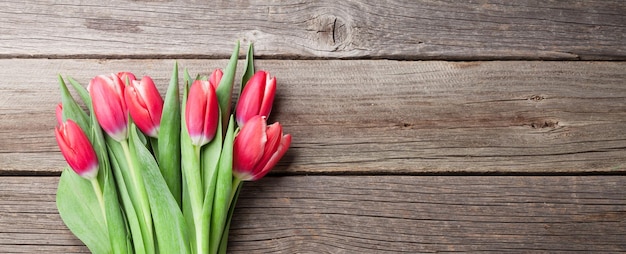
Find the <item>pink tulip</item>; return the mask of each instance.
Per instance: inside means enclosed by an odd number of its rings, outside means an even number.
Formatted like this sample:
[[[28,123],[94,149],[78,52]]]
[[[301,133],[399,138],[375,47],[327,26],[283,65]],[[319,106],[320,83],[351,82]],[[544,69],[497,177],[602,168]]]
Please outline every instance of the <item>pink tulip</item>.
[[[236,108],[236,119],[239,126],[243,126],[251,117],[258,115],[268,117],[271,111],[276,89],[276,78],[274,77],[270,78],[269,73],[262,71],[258,71],[249,80],[243,90]]]
[[[62,103],[59,103],[56,108],[56,116],[57,122],[59,126],[63,124],[63,110]]]
[[[124,97],[125,85],[121,77],[127,78],[132,82],[135,78],[132,73],[118,73],[117,75],[113,74],[109,76],[101,75],[97,76],[90,81],[88,88],[97,120],[105,132],[110,136],[117,141],[121,141],[127,138],[128,112]]]
[[[195,80],[188,92],[188,97],[186,106],[185,117],[187,128],[193,144],[197,146],[201,146],[208,143],[214,138],[217,127],[219,114],[219,106],[215,88],[209,81]]]
[[[55,128],[55,136],[60,149],[64,157],[72,169],[80,176],[87,179],[93,179],[97,176],[98,170],[98,160],[94,150],[89,140],[81,128],[72,120],[68,119],[66,122]]]
[[[268,126],[265,117],[259,116],[253,116],[241,129],[235,138],[233,150],[233,175],[239,179],[245,181],[254,181],[259,179],[266,175],[276,164],[286,152],[290,145],[291,141],[291,135],[287,134],[283,136],[282,127],[278,122]]]
[[[144,134],[156,138],[158,135],[163,107],[163,100],[152,79],[148,76],[144,76],[141,81],[133,80],[125,89],[125,102],[128,108],[130,115],[137,126]]]

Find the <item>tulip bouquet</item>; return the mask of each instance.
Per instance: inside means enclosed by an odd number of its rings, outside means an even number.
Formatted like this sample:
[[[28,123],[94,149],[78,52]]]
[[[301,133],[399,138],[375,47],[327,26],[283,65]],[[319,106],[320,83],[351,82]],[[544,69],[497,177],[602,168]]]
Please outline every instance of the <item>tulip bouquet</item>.
[[[72,78],[67,79],[87,108],[87,113],[72,96],[64,79],[59,75],[62,99],[56,111],[58,123],[55,132],[59,147],[69,166],[63,171],[59,181],[57,196],[57,206],[62,219],[71,231],[94,253],[225,253],[231,219],[237,198],[243,182],[258,180],[268,173],[285,153],[291,143],[291,135],[284,135],[280,123],[267,124],[267,118],[271,110],[276,88],[276,79],[263,71],[254,72],[252,45],[248,50],[239,99],[236,104],[235,113],[231,114],[232,94],[239,49],[238,43],[224,71],[217,69],[208,78],[200,76],[192,78],[185,69],[182,101],[179,89],[178,64],[174,68],[164,101],[152,80],[148,75],[140,79],[128,72],[93,77],[86,88]]]

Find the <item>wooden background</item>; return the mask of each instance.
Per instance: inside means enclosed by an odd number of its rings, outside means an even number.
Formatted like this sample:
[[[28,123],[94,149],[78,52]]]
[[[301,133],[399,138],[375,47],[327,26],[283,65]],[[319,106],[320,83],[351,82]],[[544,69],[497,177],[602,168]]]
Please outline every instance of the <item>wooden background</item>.
[[[244,186],[231,229],[229,248],[231,253],[374,253],[478,251],[483,252],[619,252],[626,250],[626,1],[602,1],[301,1],[181,1],[25,1],[9,0],[0,3],[0,253],[80,253],[89,251],[63,225],[54,202],[58,177],[65,164],[54,140],[54,107],[60,100],[56,74],[70,75],[84,84],[95,75],[125,70],[153,77],[163,93],[175,59],[192,73],[209,74],[214,68],[223,68],[236,40],[244,46],[254,42],[257,69],[266,69],[278,78],[278,93],[271,121],[280,121],[294,138],[291,150],[268,177]]]

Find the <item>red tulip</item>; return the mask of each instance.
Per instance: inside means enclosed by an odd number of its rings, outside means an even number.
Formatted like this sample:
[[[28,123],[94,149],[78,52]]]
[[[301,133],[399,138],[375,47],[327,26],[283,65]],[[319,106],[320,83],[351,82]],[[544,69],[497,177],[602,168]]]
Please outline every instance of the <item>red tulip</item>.
[[[258,71],[249,80],[243,90],[236,108],[236,119],[239,126],[243,126],[251,117],[258,115],[268,117],[271,111],[276,89],[276,78],[274,77],[270,78],[269,73],[262,71]]]
[[[287,134],[283,136],[282,127],[278,122],[268,126],[265,117],[259,116],[254,116],[243,126],[235,138],[233,150],[233,175],[243,181],[254,181],[259,179],[266,175],[276,164],[286,152],[290,145],[291,141],[291,135]]]
[[[201,146],[209,142],[214,138],[217,127],[219,114],[219,106],[215,88],[209,81],[195,80],[190,89],[189,89],[185,115],[186,125],[193,144],[197,146]]]
[[[148,76],[144,76],[141,81],[133,80],[125,89],[125,102],[128,107],[129,113],[137,127],[145,134],[157,138],[160,125],[163,106],[163,100],[152,79]]]
[[[127,138],[128,110],[124,98],[125,85],[121,77],[127,78],[132,82],[135,76],[130,73],[118,73],[117,75],[113,74],[109,76],[101,75],[97,76],[90,81],[88,88],[97,120],[105,132],[115,140],[121,141]]]
[[[64,157],[72,169],[80,176],[87,179],[93,179],[97,176],[98,170],[98,160],[94,150],[89,140],[83,131],[75,122],[69,119],[66,122],[55,128],[55,136],[60,149]]]

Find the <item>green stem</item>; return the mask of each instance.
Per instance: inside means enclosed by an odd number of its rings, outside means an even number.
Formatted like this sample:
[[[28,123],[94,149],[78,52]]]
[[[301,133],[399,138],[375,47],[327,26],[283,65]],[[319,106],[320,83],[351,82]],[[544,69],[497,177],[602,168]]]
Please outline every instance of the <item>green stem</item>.
[[[106,215],[104,202],[103,195],[100,185],[97,179],[98,178],[94,178],[90,180],[91,183],[95,193],[100,205],[104,218],[105,223],[106,225]]]
[[[124,154],[128,163],[130,174],[132,184],[131,185],[140,196],[139,199],[140,204],[143,215],[143,219],[145,223],[149,235],[144,237],[152,238],[153,234],[152,223],[150,212],[150,208],[147,195],[143,181],[138,172],[138,170],[133,162],[132,156],[129,149],[128,140],[125,140],[120,142],[124,152]]]
[[[206,226],[202,216],[203,198],[202,176],[199,162],[196,167],[192,169],[189,168],[185,169],[185,175],[189,192],[192,214],[194,221],[196,245],[196,254],[201,254],[206,253],[206,248],[204,248],[204,240],[209,239],[204,233],[203,227]],[[201,146],[194,146],[194,161],[200,162],[200,154]]]

